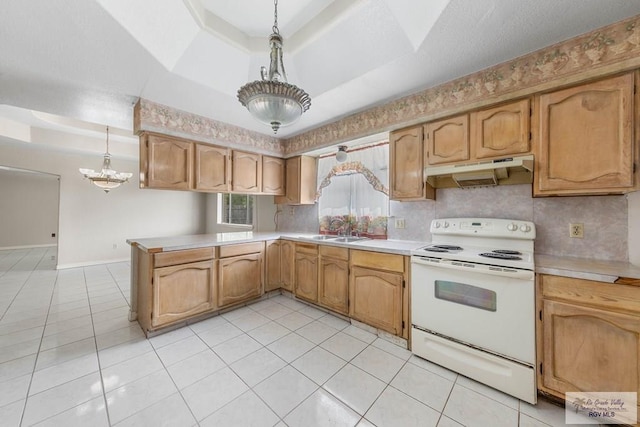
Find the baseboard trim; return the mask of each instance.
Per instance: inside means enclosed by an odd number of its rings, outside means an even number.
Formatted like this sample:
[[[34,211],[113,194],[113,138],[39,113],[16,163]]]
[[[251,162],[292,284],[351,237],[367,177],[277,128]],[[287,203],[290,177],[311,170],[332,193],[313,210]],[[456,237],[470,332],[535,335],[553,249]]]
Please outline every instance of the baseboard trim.
[[[117,263],[123,262],[130,261],[130,258],[125,258],[105,260],[87,261],[84,262],[74,263],[58,264],[56,268],[58,270],[74,268],[86,267],[90,266]]]
[[[44,244],[40,245],[28,245],[14,246],[0,247],[0,250],[7,250],[26,249],[38,248],[51,247],[55,247],[58,245],[56,244]]]

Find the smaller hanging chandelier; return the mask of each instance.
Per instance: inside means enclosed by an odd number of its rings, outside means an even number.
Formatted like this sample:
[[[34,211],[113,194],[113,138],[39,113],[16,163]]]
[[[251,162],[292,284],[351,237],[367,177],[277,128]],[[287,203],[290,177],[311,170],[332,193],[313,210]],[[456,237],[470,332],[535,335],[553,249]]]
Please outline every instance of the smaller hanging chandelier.
[[[79,172],[84,175],[84,177],[90,180],[93,184],[102,189],[107,193],[112,189],[119,187],[122,184],[129,181],[127,180],[133,176],[133,173],[117,172],[111,168],[111,163],[109,149],[109,129],[107,126],[106,131],[106,151],[103,162],[102,168],[98,173],[92,169],[79,168]]]
[[[270,64],[268,74],[265,66],[261,67],[261,80],[256,80],[241,87],[237,94],[239,100],[257,120],[271,126],[275,134],[281,126],[287,126],[295,123],[304,112],[308,110],[311,104],[311,98],[305,91],[294,85],[288,83],[282,57],[283,40],[279,33],[277,18],[277,0],[273,0],[275,5],[273,32],[270,37]]]

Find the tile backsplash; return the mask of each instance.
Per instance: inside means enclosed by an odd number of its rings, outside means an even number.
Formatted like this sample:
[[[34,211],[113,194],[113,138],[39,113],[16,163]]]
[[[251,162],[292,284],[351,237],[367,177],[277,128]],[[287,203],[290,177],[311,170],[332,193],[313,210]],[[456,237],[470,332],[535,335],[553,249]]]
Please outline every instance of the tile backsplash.
[[[389,239],[430,241],[429,224],[433,218],[461,217],[488,217],[527,220],[535,223],[537,232],[535,244],[536,253],[620,261],[628,261],[628,210],[627,197],[623,195],[533,198],[531,185],[511,185],[494,187],[470,189],[437,189],[437,201],[400,202],[390,201]],[[279,215],[278,231],[318,232],[318,214],[316,205],[308,206],[296,206],[292,216],[288,206],[280,206],[283,212]],[[584,235],[582,239],[569,237],[569,223],[584,223]],[[394,218],[404,218],[405,229],[395,229]]]

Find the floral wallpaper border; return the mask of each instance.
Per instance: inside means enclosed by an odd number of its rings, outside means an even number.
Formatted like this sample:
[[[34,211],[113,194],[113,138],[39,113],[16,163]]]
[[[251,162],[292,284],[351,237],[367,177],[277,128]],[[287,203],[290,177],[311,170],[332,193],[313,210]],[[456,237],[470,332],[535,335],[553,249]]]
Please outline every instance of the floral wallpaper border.
[[[552,87],[554,81],[565,79],[564,83],[576,82],[582,79],[640,67],[640,15],[633,17],[573,38],[483,70],[350,116],[287,139],[279,139],[143,99],[139,100],[134,109],[134,133],[146,130],[190,138],[215,144],[224,144],[280,156],[289,156],[353,139],[451,114],[461,110],[490,104],[504,98],[522,96]]]
[[[534,93],[547,83],[572,76],[580,77],[587,74],[591,77],[597,75],[598,69],[604,74],[640,67],[640,15],[613,24],[469,75],[344,118],[285,140],[285,154],[302,153],[306,151],[400,127],[407,126],[461,110],[465,105],[478,104],[488,105],[502,96],[518,92],[514,97]],[[620,66],[613,69],[616,64]]]
[[[147,100],[140,98],[134,108],[134,133],[138,134],[142,131],[153,131],[180,137],[190,138],[207,143],[220,144],[280,156],[284,154],[281,140],[236,126],[205,117],[179,110]]]

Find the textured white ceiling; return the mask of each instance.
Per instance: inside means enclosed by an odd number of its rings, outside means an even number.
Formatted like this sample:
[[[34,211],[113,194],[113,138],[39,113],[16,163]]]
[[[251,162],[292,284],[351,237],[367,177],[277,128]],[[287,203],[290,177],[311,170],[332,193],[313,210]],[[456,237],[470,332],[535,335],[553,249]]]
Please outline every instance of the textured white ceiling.
[[[140,97],[270,135],[272,130],[254,120],[235,98],[238,87],[258,78],[260,65],[268,65],[267,39],[273,22],[273,1],[264,0],[3,0],[0,16],[0,104],[32,109],[124,129],[132,129],[132,104]],[[284,40],[284,59],[289,81],[308,91],[313,99],[311,109],[293,126],[279,130],[278,136],[287,137],[387,101],[473,72],[640,13],[640,0],[279,0],[279,24]]]

